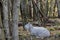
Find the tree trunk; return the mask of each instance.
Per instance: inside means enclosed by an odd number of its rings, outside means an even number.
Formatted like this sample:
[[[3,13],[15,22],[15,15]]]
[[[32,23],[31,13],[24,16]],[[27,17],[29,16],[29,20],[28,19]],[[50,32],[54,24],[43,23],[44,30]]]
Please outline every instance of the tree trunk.
[[[13,24],[12,29],[12,40],[19,40],[18,31],[18,17],[20,6],[20,0],[14,0],[13,3],[13,12],[12,10],[13,16],[13,21],[12,26]]]
[[[33,12],[33,8],[32,5],[33,7],[32,2],[33,1],[29,0],[28,3],[28,12],[30,17],[28,18],[32,19],[33,15],[32,16]]]
[[[3,9],[2,11],[3,7],[1,1],[0,4],[0,40],[5,40],[5,37],[3,27],[3,21],[2,23],[3,20],[2,18],[3,14],[2,16],[3,12],[2,14]]]
[[[11,16],[12,12],[11,14],[12,7],[12,3],[11,0],[8,0],[8,5],[9,3],[8,8],[8,16],[9,28],[10,35],[12,38],[12,14]],[[9,39],[11,40],[13,38]]]
[[[58,12],[58,16],[60,19],[60,0],[57,0],[57,4]]]
[[[26,22],[28,17],[26,16],[28,16],[26,10],[26,0],[21,0],[21,7],[20,5],[21,10],[21,14],[23,22],[23,27],[25,31],[24,25],[26,24]]]
[[[8,0],[3,0],[3,14],[4,20],[3,18],[3,23],[5,30],[5,34],[6,32],[5,37],[6,35],[6,40],[10,40],[10,35],[9,30],[8,19]]]
[[[53,9],[53,17],[57,17],[56,14],[56,10],[55,10],[57,5],[56,4],[56,0],[55,1]]]
[[[33,3],[33,21],[37,21],[38,19],[38,15],[39,17],[38,12],[39,14],[37,7],[34,5],[37,4],[38,7],[38,5],[37,1],[39,0],[33,0],[35,3]]]

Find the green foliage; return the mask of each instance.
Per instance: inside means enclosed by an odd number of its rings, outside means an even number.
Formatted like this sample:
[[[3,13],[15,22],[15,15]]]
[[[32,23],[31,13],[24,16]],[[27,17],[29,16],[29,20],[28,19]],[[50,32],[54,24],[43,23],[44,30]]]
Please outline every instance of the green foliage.
[[[55,31],[55,28],[51,27],[52,28],[48,28],[48,30],[53,31]]]

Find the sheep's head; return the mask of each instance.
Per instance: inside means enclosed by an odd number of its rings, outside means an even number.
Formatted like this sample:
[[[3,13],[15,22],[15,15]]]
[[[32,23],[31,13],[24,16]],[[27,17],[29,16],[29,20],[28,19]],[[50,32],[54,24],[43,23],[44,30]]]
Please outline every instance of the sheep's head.
[[[28,30],[29,30],[34,27],[31,25],[33,24],[29,23],[25,25],[25,29]]]

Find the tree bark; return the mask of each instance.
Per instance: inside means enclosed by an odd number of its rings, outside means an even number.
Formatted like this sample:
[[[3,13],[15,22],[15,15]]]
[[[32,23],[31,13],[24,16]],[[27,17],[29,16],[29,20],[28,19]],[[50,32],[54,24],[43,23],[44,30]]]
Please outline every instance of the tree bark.
[[[8,16],[9,28],[10,35],[12,38],[12,13],[11,12],[12,8],[12,4],[11,0],[8,0]],[[9,39],[11,40],[13,38]]]
[[[12,31],[12,40],[19,40],[18,33],[18,17],[20,6],[20,0],[13,0],[13,12],[12,10],[13,16],[13,21],[12,26],[13,24]]]
[[[33,8],[32,5],[33,7],[32,2],[33,1],[29,0],[28,3],[28,8],[29,18],[32,19],[33,15],[32,17],[33,12]]]
[[[5,34],[6,32],[5,37],[6,35],[6,40],[10,40],[10,34],[9,29],[8,18],[8,0],[3,0],[3,14],[4,20],[3,18],[3,23],[5,30]]]
[[[26,24],[26,22],[28,17],[26,16],[28,16],[26,10],[26,0],[21,0],[21,7],[20,5],[21,10],[21,14],[23,22],[23,27],[25,31],[24,25]]]
[[[57,2],[58,14],[59,19],[60,17],[60,0],[56,0]]]
[[[2,14],[3,10],[2,11],[3,7],[1,1],[0,4],[0,37],[1,39],[0,40],[5,40],[5,37],[3,27],[3,21],[2,23],[3,20],[2,18],[3,14],[2,16],[3,12]]]

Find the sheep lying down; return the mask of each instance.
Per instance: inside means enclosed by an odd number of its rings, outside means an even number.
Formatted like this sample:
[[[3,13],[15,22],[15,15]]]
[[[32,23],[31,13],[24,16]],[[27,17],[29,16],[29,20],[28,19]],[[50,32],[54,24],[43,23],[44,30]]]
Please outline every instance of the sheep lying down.
[[[30,35],[35,35],[37,37],[41,37],[39,38],[45,37],[49,37],[50,35],[50,33],[46,28],[42,27],[34,27],[32,28],[30,33],[32,34]]]
[[[30,34],[35,36],[39,38],[43,38],[51,36],[50,35],[49,29],[48,31],[46,28],[42,27],[35,27],[30,23],[29,23],[25,25],[26,31],[27,29],[30,33]]]

